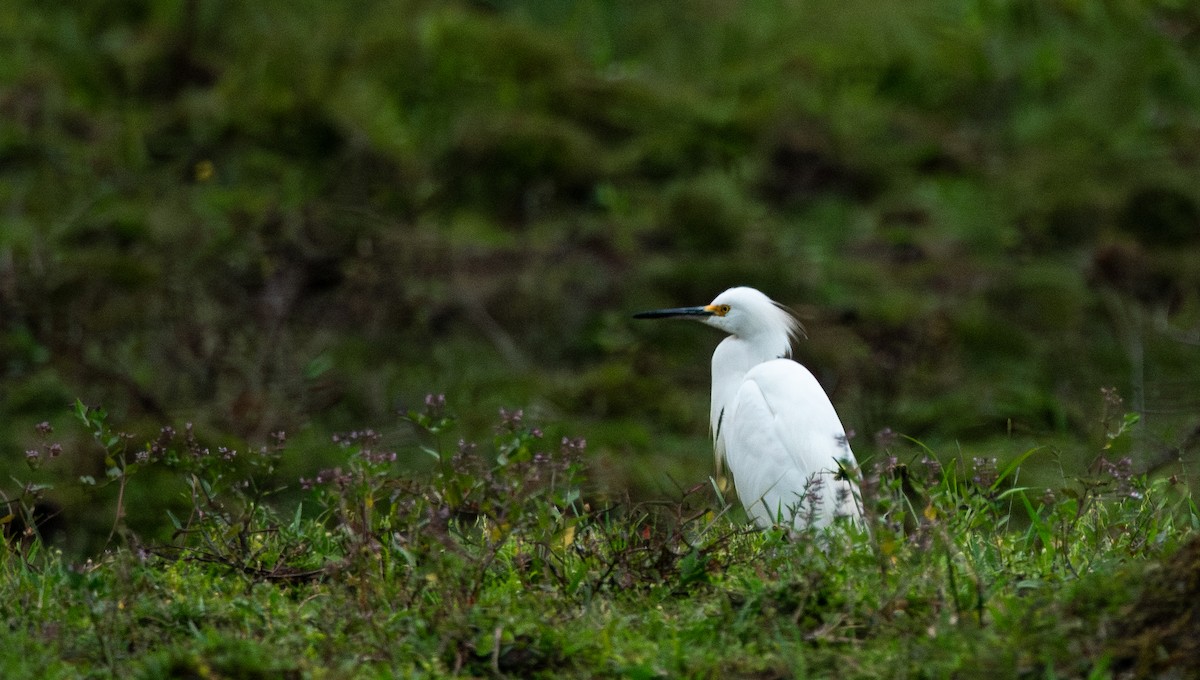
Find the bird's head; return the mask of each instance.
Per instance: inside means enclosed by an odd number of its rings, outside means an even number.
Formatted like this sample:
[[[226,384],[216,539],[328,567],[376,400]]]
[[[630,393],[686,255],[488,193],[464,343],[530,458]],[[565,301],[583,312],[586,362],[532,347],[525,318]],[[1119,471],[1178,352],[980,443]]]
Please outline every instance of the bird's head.
[[[655,310],[635,314],[634,318],[686,318],[696,320],[719,329],[733,336],[755,343],[768,343],[779,348],[776,356],[790,356],[792,340],[804,333],[802,327],[792,314],[758,290],[747,287],[735,287],[722,292],[709,305]]]

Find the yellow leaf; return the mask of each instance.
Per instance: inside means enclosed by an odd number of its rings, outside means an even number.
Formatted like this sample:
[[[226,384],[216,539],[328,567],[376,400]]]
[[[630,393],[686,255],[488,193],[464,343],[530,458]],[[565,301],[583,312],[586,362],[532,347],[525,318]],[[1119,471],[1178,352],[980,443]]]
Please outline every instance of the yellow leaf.
[[[562,539],[564,548],[566,548],[573,544],[575,533],[575,528],[572,524],[564,530]]]
[[[935,521],[937,518],[937,510],[932,504],[928,504],[925,509],[923,513],[925,518],[930,521]]]

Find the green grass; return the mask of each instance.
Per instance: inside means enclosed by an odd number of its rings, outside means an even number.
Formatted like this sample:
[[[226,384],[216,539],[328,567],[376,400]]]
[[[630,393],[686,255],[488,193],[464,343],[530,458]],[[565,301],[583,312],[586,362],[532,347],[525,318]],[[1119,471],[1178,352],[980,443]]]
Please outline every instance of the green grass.
[[[376,432],[362,431],[341,436],[342,464],[301,482],[301,503],[268,502],[265,483],[289,447],[230,453],[204,447],[191,432],[132,446],[97,410],[80,407],[77,416],[94,434],[111,466],[107,484],[131,489],[158,467],[183,491],[185,514],[163,512],[164,540],[144,540],[118,520],[110,550],[83,562],[35,540],[15,541],[0,559],[0,613],[8,625],[0,665],[5,677],[623,677],[1041,677],[1109,677],[1116,673],[1194,672],[1189,618],[1196,594],[1200,517],[1186,487],[1172,478],[1135,477],[1125,462],[1097,457],[1092,476],[1048,489],[1019,487],[1020,463],[999,468],[985,459],[943,466],[899,441],[890,445],[898,455],[865,468],[862,484],[869,529],[841,524],[826,531],[750,530],[704,486],[657,505],[599,501],[579,464],[586,444],[570,437],[556,444],[518,412],[503,413],[490,444],[453,443],[459,431],[440,400],[431,397],[424,409],[408,415],[434,465],[427,475],[402,474]],[[1129,436],[1118,425],[1111,440]]]

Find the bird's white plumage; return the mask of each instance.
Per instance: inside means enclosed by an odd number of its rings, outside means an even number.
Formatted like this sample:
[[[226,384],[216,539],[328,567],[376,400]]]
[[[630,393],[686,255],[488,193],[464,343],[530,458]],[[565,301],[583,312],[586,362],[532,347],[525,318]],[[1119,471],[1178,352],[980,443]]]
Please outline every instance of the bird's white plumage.
[[[841,423],[828,398],[811,373],[801,365],[788,359],[778,359],[757,365],[746,374],[730,403],[725,406],[728,430],[725,441],[725,456],[738,496],[747,512],[759,525],[768,526],[781,521],[786,524],[824,526],[838,516],[858,517],[859,513],[853,485],[840,470],[853,470],[856,464]]]
[[[647,319],[674,316],[694,318],[730,334],[718,346],[712,357],[712,388],[710,418],[718,469],[723,461],[730,471],[738,496],[748,513],[762,527],[782,522],[796,527],[828,525],[837,516],[861,518],[857,486],[847,475],[858,467],[841,422],[826,393],[809,370],[789,359],[792,339],[799,333],[799,325],[790,314],[756,289],[740,287],[724,291],[707,306],[642,313]]]

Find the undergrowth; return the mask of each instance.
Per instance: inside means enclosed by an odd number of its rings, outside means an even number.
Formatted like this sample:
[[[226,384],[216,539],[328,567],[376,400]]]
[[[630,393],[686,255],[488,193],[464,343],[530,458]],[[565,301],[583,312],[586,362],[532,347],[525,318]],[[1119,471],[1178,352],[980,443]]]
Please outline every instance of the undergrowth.
[[[462,440],[443,398],[430,395],[423,410],[406,413],[433,465],[426,475],[404,471],[380,434],[366,429],[335,437],[345,454],[340,465],[296,482],[306,493],[295,507],[277,501],[279,460],[294,452],[281,432],[256,451],[211,447],[191,428],[165,428],[145,440],[114,430],[103,410],[77,404],[76,415],[96,441],[107,474],[78,482],[115,490],[116,513],[107,551],[79,563],[38,539],[47,525],[47,485],[27,483],[8,495],[0,606],[10,639],[0,660],[3,677],[340,677],[349,675],[715,677],[944,677],[977,673],[1017,677],[1101,677],[1187,670],[1191,610],[1171,604],[1199,594],[1187,566],[1170,562],[1195,532],[1200,515],[1181,481],[1135,474],[1129,459],[1112,460],[1112,445],[1099,452],[1089,475],[1046,490],[1020,486],[1021,464],[1041,451],[1029,450],[1003,465],[987,458],[939,460],[916,442],[884,437],[886,455],[859,470],[867,526],[844,524],[825,530],[750,530],[712,485],[699,485],[669,502],[635,504],[605,498],[589,487],[582,439],[551,441],[519,411],[502,411],[490,443]],[[144,540],[124,522],[126,492],[151,465],[172,471],[189,513],[162,512],[171,540]],[[54,467],[61,448],[42,425],[41,446],[26,455],[31,468]],[[1109,431],[1108,444],[1129,436],[1129,418]]]

